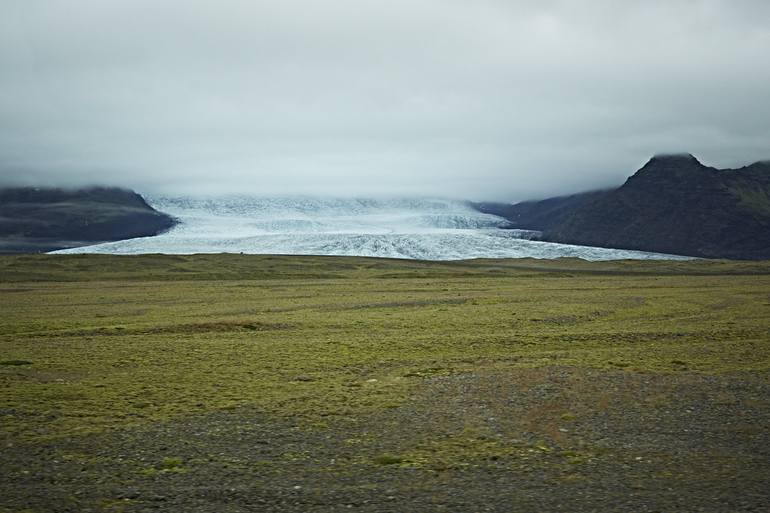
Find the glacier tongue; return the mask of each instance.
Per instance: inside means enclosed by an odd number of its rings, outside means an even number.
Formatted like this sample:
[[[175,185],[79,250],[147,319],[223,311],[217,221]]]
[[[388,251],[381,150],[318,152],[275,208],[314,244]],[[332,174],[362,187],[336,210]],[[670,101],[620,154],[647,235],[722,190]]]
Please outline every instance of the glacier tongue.
[[[125,254],[160,253],[180,254],[234,252],[262,254],[344,255],[436,260],[449,260],[475,258],[544,258],[577,257],[589,260],[632,259],[678,259],[683,257],[641,252],[556,244],[529,240],[527,231],[502,229],[509,223],[501,217],[477,212],[464,202],[439,199],[333,199],[306,197],[265,197],[231,196],[218,198],[168,197],[147,198],[154,208],[177,217],[182,222],[171,230],[158,236],[132,239],[59,251],[58,253],[102,253]]]

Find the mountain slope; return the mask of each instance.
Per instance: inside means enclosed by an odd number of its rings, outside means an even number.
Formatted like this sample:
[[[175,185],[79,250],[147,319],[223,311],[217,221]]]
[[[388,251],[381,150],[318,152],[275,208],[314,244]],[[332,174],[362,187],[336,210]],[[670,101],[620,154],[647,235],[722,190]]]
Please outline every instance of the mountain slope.
[[[594,201],[605,196],[612,191],[604,190],[598,190],[535,201],[526,201],[515,204],[493,203],[472,203],[473,207],[481,212],[496,215],[503,217],[511,222],[511,228],[545,231],[550,229],[565,221],[570,214],[580,205]]]
[[[705,166],[690,154],[656,156],[632,176],[618,189],[549,200],[511,206],[511,212],[526,212],[526,220],[532,223],[531,228],[543,231],[543,241],[659,252],[713,258],[754,259],[770,259],[770,162],[760,162],[740,169],[720,170]],[[561,206],[557,216],[552,215],[554,205]]]
[[[97,187],[75,190],[24,187],[18,188],[0,189],[0,252],[36,252],[80,246],[100,242],[154,235],[171,228],[176,223],[173,218],[150,207],[141,196],[132,191],[116,188]]]

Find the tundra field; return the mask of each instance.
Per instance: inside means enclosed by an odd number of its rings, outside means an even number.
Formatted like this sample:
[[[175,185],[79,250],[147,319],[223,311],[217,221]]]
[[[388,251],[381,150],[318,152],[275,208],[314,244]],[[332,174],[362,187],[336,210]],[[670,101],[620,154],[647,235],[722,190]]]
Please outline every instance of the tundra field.
[[[0,512],[266,511],[294,512],[573,511],[767,511],[770,507],[770,262],[673,261],[481,260],[442,263],[362,258],[231,255],[162,256],[28,255],[0,257]]]

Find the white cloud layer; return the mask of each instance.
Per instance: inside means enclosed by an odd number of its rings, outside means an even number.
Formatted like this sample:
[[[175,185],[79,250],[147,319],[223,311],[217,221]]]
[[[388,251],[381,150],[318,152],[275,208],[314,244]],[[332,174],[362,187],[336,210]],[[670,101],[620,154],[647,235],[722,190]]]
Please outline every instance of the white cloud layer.
[[[766,0],[531,1],[471,0],[217,0],[25,0],[6,3],[0,22],[0,182],[60,185],[113,184],[154,192],[373,195],[386,194],[441,195],[473,199],[517,200],[618,184],[654,153],[688,151],[717,167],[738,166],[770,156],[770,6]]]

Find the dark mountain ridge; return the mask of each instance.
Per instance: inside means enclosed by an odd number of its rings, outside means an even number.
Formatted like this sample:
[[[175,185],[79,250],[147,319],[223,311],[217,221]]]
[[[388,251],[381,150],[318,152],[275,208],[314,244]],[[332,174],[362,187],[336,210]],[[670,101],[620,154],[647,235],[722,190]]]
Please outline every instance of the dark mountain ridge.
[[[172,227],[177,222],[171,217],[155,210],[137,193],[126,189],[107,187],[95,187],[80,189],[18,187],[14,188],[0,189],[0,253],[31,252],[40,252],[158,234]]]
[[[517,228],[535,229],[543,232],[542,240],[555,242],[613,248],[641,250],[713,258],[750,259],[770,259],[770,161],[758,162],[742,168],[721,170],[705,166],[690,154],[655,156],[616,190],[596,191],[571,196],[490,208],[485,204],[475,205],[482,211],[503,215]]]

